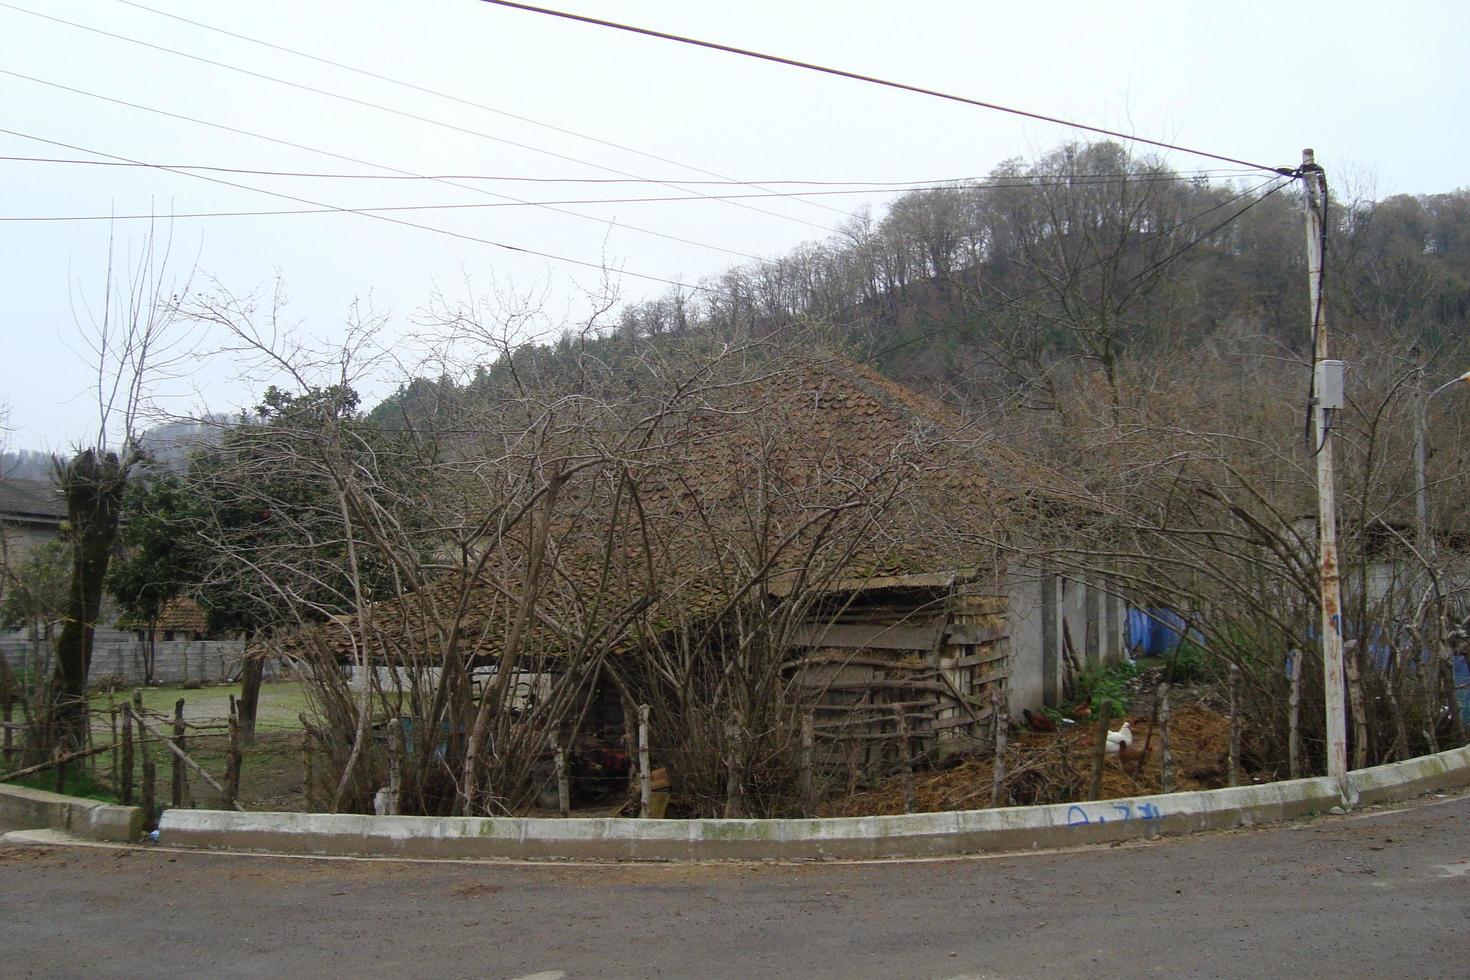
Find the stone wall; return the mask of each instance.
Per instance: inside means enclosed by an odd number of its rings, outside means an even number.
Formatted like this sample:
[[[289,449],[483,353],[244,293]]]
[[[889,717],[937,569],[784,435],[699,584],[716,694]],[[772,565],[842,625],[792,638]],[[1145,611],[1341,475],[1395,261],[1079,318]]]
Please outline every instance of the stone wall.
[[[154,679],[161,683],[177,683],[194,679],[215,682],[233,679],[238,674],[243,645],[240,640],[176,640],[157,642]],[[105,678],[116,678],[126,685],[142,684],[145,678],[142,642],[125,634],[115,634],[113,638],[99,638],[95,643],[89,678],[92,684],[98,684]],[[48,673],[51,667],[51,649],[48,641],[34,642],[11,635],[0,639],[0,655],[14,670],[32,669]]]

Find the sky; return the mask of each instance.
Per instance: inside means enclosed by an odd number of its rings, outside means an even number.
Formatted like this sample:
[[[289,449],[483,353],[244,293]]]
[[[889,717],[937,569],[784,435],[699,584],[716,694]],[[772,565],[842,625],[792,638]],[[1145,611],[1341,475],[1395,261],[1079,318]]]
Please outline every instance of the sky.
[[[256,325],[292,350],[331,350],[345,342],[353,319],[377,318],[376,345],[388,355],[358,382],[369,405],[418,370],[436,305],[498,296],[500,307],[538,312],[510,326],[522,338],[581,325],[605,293],[630,303],[829,235],[862,206],[879,216],[894,192],[711,201],[698,194],[766,193],[758,188],[687,184],[687,180],[896,182],[981,177],[1004,159],[1035,155],[1081,134],[1052,124],[469,0],[258,0],[247,5],[210,0],[0,0],[0,155],[360,176],[465,175],[536,180],[399,180],[327,178],[0,160],[0,218],[114,216],[112,220],[0,221],[0,403],[7,413],[5,447],[66,451],[98,431],[96,325],[105,302],[108,256],[125,284],[150,232],[169,247],[164,285],[258,299]],[[547,6],[829,65],[1274,166],[1294,166],[1310,145],[1337,188],[1371,196],[1448,191],[1469,184],[1470,135],[1457,124],[1470,83],[1470,6],[1461,2],[1336,3],[1308,9],[1271,4],[925,2],[747,0],[740,4],[658,0],[542,0]],[[169,354],[145,387],[156,418],[248,407],[273,376],[215,325],[177,322],[165,339]],[[441,205],[479,206],[378,213],[436,231],[346,212],[133,220],[125,216]],[[1229,166],[1206,158],[1168,154],[1179,170]],[[652,195],[696,200],[584,203]],[[471,345],[459,352],[470,361],[494,355]],[[637,177],[666,183],[595,183]]]

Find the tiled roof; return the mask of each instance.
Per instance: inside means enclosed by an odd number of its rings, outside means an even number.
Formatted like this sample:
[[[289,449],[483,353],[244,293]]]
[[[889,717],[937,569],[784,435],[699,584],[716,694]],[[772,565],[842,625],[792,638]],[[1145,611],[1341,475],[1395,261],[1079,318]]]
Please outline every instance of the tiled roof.
[[[0,519],[50,523],[58,523],[66,514],[65,504],[59,492],[53,484],[40,481],[23,479],[0,479]]]
[[[203,634],[207,628],[207,617],[205,611],[194,600],[187,597],[182,597],[169,602],[161,611],[155,630],[160,633],[170,631]],[[119,617],[116,625],[119,629],[130,630],[146,629],[149,624],[127,617]]]
[[[842,532],[860,544],[823,569],[831,581],[855,582],[871,578],[973,569],[981,558],[963,554],[945,529],[962,526],[973,533],[985,519],[989,482],[961,437],[962,419],[949,408],[852,362],[832,358],[794,363],[747,382],[717,388],[706,399],[707,409],[682,416],[660,429],[659,451],[635,462],[639,507],[620,520],[640,524],[648,534],[625,532],[610,562],[604,562],[607,520],[593,511],[607,500],[565,500],[553,534],[560,577],[543,592],[529,648],[552,652],[565,644],[557,623],[586,633],[585,606],[573,593],[595,591],[602,576],[608,576],[604,617],[641,600],[648,604],[640,623],[650,630],[709,615],[759,561],[758,534],[810,543],[825,525],[803,526],[814,514],[852,496],[855,487],[890,501],[880,520]],[[464,650],[493,657],[514,611],[509,602],[523,576],[527,551],[523,542],[465,590],[460,575],[446,576],[420,596],[376,604],[370,616],[395,656],[441,649],[440,627],[428,609],[453,609],[463,599]],[[351,651],[345,623],[321,626],[315,636],[344,657]],[[647,587],[650,563],[657,589]],[[645,539],[652,543],[652,556],[642,553]],[[772,568],[789,581],[791,569]]]

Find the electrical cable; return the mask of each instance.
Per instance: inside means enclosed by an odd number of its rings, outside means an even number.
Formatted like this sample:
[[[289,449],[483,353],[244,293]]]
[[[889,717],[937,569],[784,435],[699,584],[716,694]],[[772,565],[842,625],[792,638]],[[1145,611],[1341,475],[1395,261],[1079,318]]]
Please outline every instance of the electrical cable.
[[[171,220],[235,217],[265,217],[338,213],[346,211],[383,212],[496,209],[555,205],[597,205],[651,203],[696,203],[704,201],[778,197],[789,198],[843,195],[871,195],[872,189],[849,189],[719,195],[698,195],[563,199],[520,202],[454,203],[289,209],[182,212],[174,212],[169,215]],[[155,212],[127,214],[42,215],[0,215],[0,222],[43,222],[153,220],[159,217]],[[959,185],[911,185],[898,189],[907,194],[930,192],[974,191],[1036,187],[1034,183],[1000,181]],[[181,167],[175,165],[104,161],[53,161],[48,162],[89,163],[169,171],[200,170],[215,172],[270,174],[278,172],[242,170],[237,168]],[[1068,182],[1069,186],[1116,185],[1118,180],[1079,180]],[[38,138],[0,128],[0,133]],[[0,160],[16,159],[0,155]]]
[[[0,67],[0,74],[115,104],[265,141],[361,165],[418,178],[425,175],[353,157],[182,114],[160,109],[43,79],[6,69]],[[763,263],[770,261],[752,254],[670,234],[569,211],[548,207],[549,210],[617,228],[622,228]],[[521,199],[480,188],[441,179],[437,182],[476,193],[516,201]],[[182,169],[170,172],[189,173]]]
[[[440,120],[340,93],[244,68],[184,51],[32,10],[0,0],[0,7],[63,25],[226,70],[363,107],[388,113],[412,120],[596,169],[631,177],[637,175],[529,144],[508,139]],[[807,225],[825,231],[833,231],[831,227],[791,216],[754,208],[762,213]]]
[[[605,274],[612,271],[635,278],[699,292],[718,293],[715,289],[648,274],[629,271],[625,269],[609,270],[606,265],[519,246],[358,209],[342,208],[316,201],[258,187],[187,171],[168,171],[184,176],[309,205],[314,207],[358,215],[398,225],[436,233],[462,240],[488,245],[504,250],[594,269]],[[81,146],[54,141],[1,129],[4,133],[15,135],[71,150],[124,161],[128,158]],[[164,214],[153,216],[157,218],[169,217]]]
[[[951,101],[1177,152],[1241,165],[1256,170],[1286,174],[1289,170],[1110,129],[927,88],[818,64],[618,22],[506,0],[479,0],[489,4],[707,49]]]
[[[917,185],[975,185],[1000,186],[1001,181],[1016,181],[1011,186],[1048,183],[1163,182],[1185,182],[1225,178],[1257,173],[1253,170],[1221,169],[1186,171],[1142,175],[1118,173],[1079,176],[1064,174],[1018,174],[996,179],[971,176],[890,181],[855,180],[775,179],[751,181],[725,180],[678,180],[678,184],[713,186],[754,187],[777,185],[872,188],[872,193],[909,189]],[[77,165],[120,168],[153,168],[166,166],[172,169],[305,178],[387,181],[418,181],[471,180],[538,183],[603,184],[669,184],[675,181],[656,178],[591,178],[480,174],[445,174],[429,175],[377,174],[255,169],[193,164],[156,164],[70,158],[0,155],[0,161]],[[781,196],[780,192],[770,192],[767,196]]]
[[[608,140],[571,129],[548,122],[515,113],[476,101],[471,98],[464,98],[432,88],[405,81],[380,72],[374,72],[368,69],[324,57],[292,47],[288,47],[245,34],[241,34],[198,21],[173,13],[148,6],[142,3],[134,3],[134,0],[117,0],[123,5],[158,16],[176,21],[209,31],[224,35],[249,44],[254,44],[297,57],[315,62],[319,65],[327,65],[345,72],[350,72],[403,88],[437,98],[443,98],[448,101],[476,109],[509,119],[513,119],[523,123],[553,132],[597,144],[637,156],[642,157],[646,160],[656,160],[660,163],[664,163],[697,173],[701,173],[712,178],[718,178],[723,182],[733,182],[738,185],[745,181],[738,181],[721,173],[677,160],[644,150],[612,140]],[[745,206],[748,210],[788,220],[802,220],[795,217],[754,207]],[[690,185],[701,184],[701,181],[682,181],[676,178],[673,184]]]
[[[159,16],[273,50],[418,92],[610,148],[712,177],[724,182],[743,183],[720,173],[613,141],[549,123],[363,68],[205,23],[129,0],[116,0],[121,4]],[[800,221],[787,215],[746,206],[750,210],[789,220]],[[702,181],[673,180],[674,184],[693,185]]]

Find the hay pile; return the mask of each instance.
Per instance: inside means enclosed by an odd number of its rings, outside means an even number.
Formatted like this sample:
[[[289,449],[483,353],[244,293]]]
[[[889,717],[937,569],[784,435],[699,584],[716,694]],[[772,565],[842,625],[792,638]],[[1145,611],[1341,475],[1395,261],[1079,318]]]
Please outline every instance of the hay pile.
[[[1010,737],[1001,806],[1073,802],[1083,799],[1088,792],[1097,728],[1095,724],[1071,726],[1056,734],[1024,731]],[[1229,740],[1229,719],[1199,703],[1175,707],[1170,722],[1170,746],[1173,763],[1173,790],[1181,791],[1221,787],[1226,781]],[[994,760],[986,753],[975,753],[944,769],[916,773],[914,779],[918,812],[989,808]],[[1161,757],[1157,732],[1150,737],[1150,718],[1133,716],[1134,750],[1140,754],[1146,742],[1151,747],[1146,757],[1108,756],[1103,775],[1103,798],[1120,798],[1161,793]],[[903,777],[895,777],[845,800],[834,800],[824,810],[824,815],[845,816],[900,814],[904,812]]]

